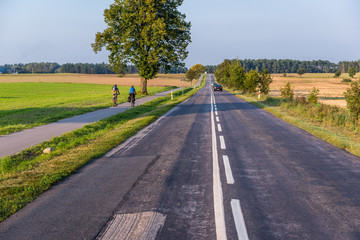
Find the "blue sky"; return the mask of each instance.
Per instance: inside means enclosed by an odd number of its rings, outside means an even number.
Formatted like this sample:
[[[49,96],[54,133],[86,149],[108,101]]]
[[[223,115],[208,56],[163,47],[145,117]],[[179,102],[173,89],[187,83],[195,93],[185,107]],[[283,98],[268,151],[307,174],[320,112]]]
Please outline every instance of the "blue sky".
[[[225,59],[243,58],[254,59],[264,58],[273,59],[316,60],[321,59],[336,62],[343,60],[360,60],[360,0],[220,0],[185,0],[181,9],[187,16],[187,20],[192,22],[192,42],[189,46],[189,55],[185,62],[188,67],[196,63],[216,65],[220,63]],[[103,20],[103,11],[114,1],[108,0],[0,0],[0,65],[8,63],[49,62],[67,63],[88,62],[92,63],[107,62],[107,51],[94,54],[90,45],[94,40],[96,32],[104,30],[106,26]]]

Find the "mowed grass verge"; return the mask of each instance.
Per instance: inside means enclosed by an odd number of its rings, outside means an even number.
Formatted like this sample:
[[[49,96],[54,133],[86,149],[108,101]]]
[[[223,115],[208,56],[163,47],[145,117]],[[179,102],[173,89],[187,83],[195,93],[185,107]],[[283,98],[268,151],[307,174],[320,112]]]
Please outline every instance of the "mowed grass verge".
[[[0,135],[8,134],[41,125],[47,124],[51,122],[108,107],[112,105],[111,85],[91,84],[67,83],[31,82],[18,83],[0,83]],[[118,98],[119,103],[125,102],[128,96],[129,86],[118,86],[121,94]],[[150,95],[159,92],[166,91],[174,87],[148,87]],[[144,96],[138,94],[138,98]]]
[[[80,129],[43,143],[23,151],[16,155],[7,157],[0,159],[0,221],[4,220],[30,202],[53,185],[75,172],[86,164],[95,159],[100,157],[154,121],[179,103],[190,97],[199,90],[188,88],[184,90],[185,95],[181,95],[182,91],[174,92],[174,100],[171,100],[169,96],[159,98],[140,106],[136,107],[114,116],[86,126]],[[45,147],[52,147],[56,150],[49,154],[43,154],[42,151]]]
[[[288,101],[275,97],[265,97],[263,95],[259,101],[256,94],[243,94],[237,91],[226,89],[226,90],[240,98],[257,106],[290,123],[333,145],[338,147],[360,157],[360,128],[358,119],[353,119],[348,110],[340,107],[321,104],[302,103],[301,99],[293,101]]]

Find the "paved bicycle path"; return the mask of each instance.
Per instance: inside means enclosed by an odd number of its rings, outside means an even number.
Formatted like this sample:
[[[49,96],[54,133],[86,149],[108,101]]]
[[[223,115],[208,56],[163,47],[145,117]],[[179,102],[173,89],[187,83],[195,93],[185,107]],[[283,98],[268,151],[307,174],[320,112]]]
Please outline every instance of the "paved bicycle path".
[[[41,126],[36,127],[31,129],[27,129],[22,131],[7,135],[0,136],[0,158],[7,156],[13,155],[32,146],[34,146],[42,142],[47,141],[55,137],[63,135],[65,133],[81,128],[86,125],[90,124],[109,117],[125,111],[130,108],[129,103],[126,102],[118,105],[117,107],[112,107],[95,111],[65,119],[56,122]],[[141,105],[147,102],[157,98],[165,96],[172,91],[176,91],[182,89],[180,88],[158,93],[152,96],[140,98],[136,100],[136,105]]]

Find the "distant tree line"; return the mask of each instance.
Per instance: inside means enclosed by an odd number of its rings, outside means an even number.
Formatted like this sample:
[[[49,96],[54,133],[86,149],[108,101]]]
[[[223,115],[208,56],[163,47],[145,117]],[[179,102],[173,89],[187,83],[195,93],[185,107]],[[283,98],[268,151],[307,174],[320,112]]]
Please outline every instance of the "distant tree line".
[[[280,60],[270,59],[272,60],[264,59],[253,60],[249,59],[245,59],[243,60],[228,60],[233,62],[238,61],[244,69],[248,72],[251,70],[254,70],[258,72],[267,69],[269,73],[298,73],[301,69],[300,73],[303,70],[308,73],[334,73],[338,71],[341,73],[348,73],[349,68],[355,68],[356,72],[360,72],[360,61],[342,61],[337,64],[322,60],[307,61],[291,60],[286,59],[284,60]],[[219,66],[212,65],[208,65],[204,67],[208,73],[214,73]]]
[[[217,69],[217,65],[205,65],[207,66],[203,66],[205,67],[205,71],[208,73],[213,73],[211,74],[215,73],[216,69]]]
[[[228,60],[231,61],[238,61],[247,72],[254,70],[258,72],[267,69],[269,73],[297,73],[300,69],[304,69],[308,73],[334,73],[338,71],[341,73],[348,73],[349,68],[354,68],[356,72],[360,72],[360,61],[342,61],[337,64],[322,60],[306,61],[291,60],[259,59],[257,60],[245,59],[243,60]],[[0,66],[0,72],[5,73],[71,73],[94,74],[113,74],[114,72],[109,68],[108,64],[102,63],[95,64],[85,63],[76,63],[78,64],[68,63],[61,65],[57,63],[30,63],[28,64],[16,64]],[[184,67],[173,67],[167,73],[186,73],[188,69]],[[125,74],[137,74],[138,70],[134,66],[131,65],[126,68]],[[205,71],[209,73],[214,73],[218,67],[218,65],[208,65],[203,67],[205,67]],[[165,73],[165,69],[161,67],[159,73]]]
[[[338,70],[342,73],[346,73],[349,72],[349,69],[353,68],[357,71],[355,72],[360,72],[360,60],[358,61],[345,61],[339,62],[338,66]]]
[[[0,72],[5,73],[56,73],[61,66],[59,64],[55,63],[35,63],[23,64],[19,63],[21,64],[7,64],[3,66],[0,66]]]
[[[0,72],[5,74],[6,73],[34,74],[43,73],[67,73],[90,74],[114,74],[114,72],[109,68],[108,64],[104,63],[90,64],[92,63],[78,63],[74,64],[72,63],[68,63],[61,65],[57,63],[29,63],[27,64],[11,64],[13,65],[8,64],[0,67]],[[172,67],[167,73],[185,73],[188,69],[184,67]],[[125,74],[137,74],[138,70],[132,65],[128,65],[125,70]],[[165,73],[165,69],[161,67],[159,73]]]
[[[336,72],[338,68],[337,64],[322,60],[305,61],[293,60],[277,60],[273,59],[269,60],[265,59],[254,60],[246,59],[244,60],[240,60],[241,65],[245,68],[246,71],[254,70],[258,72],[262,70],[268,69],[269,73],[297,73],[299,69],[305,69],[307,73],[332,73]]]
[[[114,72],[110,70],[107,64],[103,63],[99,64],[79,63],[75,64],[71,63],[66,63],[61,66],[58,71],[60,73],[69,73],[88,74],[113,74]]]

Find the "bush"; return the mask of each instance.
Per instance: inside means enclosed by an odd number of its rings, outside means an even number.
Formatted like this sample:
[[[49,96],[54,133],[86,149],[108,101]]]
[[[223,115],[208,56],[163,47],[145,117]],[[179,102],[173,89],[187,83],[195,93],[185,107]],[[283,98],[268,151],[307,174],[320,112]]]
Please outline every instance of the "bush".
[[[302,68],[300,68],[297,70],[297,74],[300,76],[306,73],[307,72],[306,69]]]
[[[285,86],[283,86],[285,87],[280,89],[282,98],[289,100],[293,100],[294,96],[294,91],[292,87],[290,82],[287,82]]]
[[[357,119],[360,113],[360,80],[351,83],[351,87],[347,89],[347,90],[344,94],[347,104],[347,107],[350,111],[352,115]]]
[[[316,89],[315,86],[311,92],[310,92],[308,97],[308,101],[312,103],[317,103],[318,101],[319,89]]]
[[[352,68],[349,68],[348,72],[349,76],[353,78],[354,77],[356,73],[356,69],[354,67],[350,67]]]
[[[343,79],[342,82],[352,82],[352,80],[347,78],[345,79]]]
[[[340,77],[341,73],[341,71],[339,70],[335,72],[335,77]]]
[[[267,69],[263,70],[259,73],[259,86],[258,86],[261,93],[268,94],[270,90],[270,85],[272,82],[273,81],[270,74],[269,73]]]

